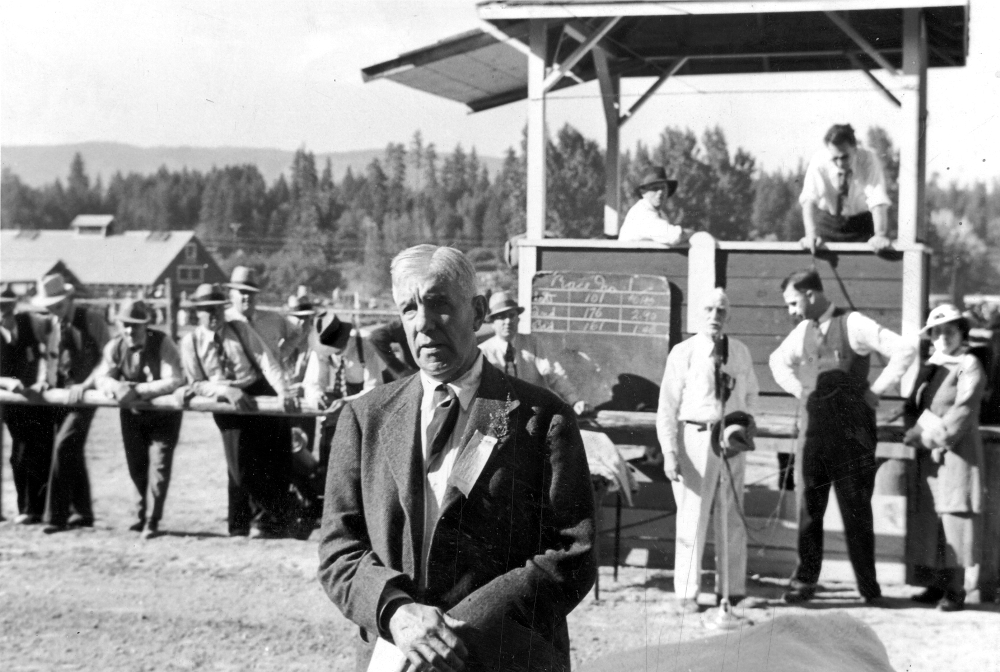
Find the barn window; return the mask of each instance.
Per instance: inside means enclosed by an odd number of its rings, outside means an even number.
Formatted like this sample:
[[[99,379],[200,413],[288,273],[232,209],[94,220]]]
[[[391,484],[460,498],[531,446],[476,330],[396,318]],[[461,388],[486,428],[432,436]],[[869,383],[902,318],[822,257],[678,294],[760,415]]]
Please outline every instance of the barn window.
[[[177,275],[178,283],[183,285],[200,284],[204,282],[204,270],[202,266],[198,265],[179,265],[177,268]]]
[[[192,242],[185,245],[184,251],[185,253],[185,260],[189,262],[196,262],[198,257],[198,252],[196,244]]]

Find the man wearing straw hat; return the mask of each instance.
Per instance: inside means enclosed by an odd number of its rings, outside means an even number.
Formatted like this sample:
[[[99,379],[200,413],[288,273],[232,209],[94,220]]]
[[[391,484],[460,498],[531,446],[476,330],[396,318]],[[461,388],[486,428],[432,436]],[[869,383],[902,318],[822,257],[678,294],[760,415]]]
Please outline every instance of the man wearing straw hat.
[[[298,410],[298,403],[287,387],[285,377],[272,352],[257,333],[245,321],[225,319],[226,297],[217,285],[201,284],[183,307],[195,309],[198,326],[182,338],[180,346],[182,360],[190,391],[199,396],[226,401],[244,413],[214,413],[214,419],[222,435],[229,473],[229,500],[228,529],[231,536],[249,535],[256,538],[272,538],[284,536],[290,524],[291,503],[289,490],[290,446],[291,433],[287,418],[250,414],[256,407],[253,395],[278,396],[288,413]]]
[[[561,365],[549,359],[534,335],[518,333],[519,316],[524,311],[508,292],[500,291],[491,296],[486,321],[491,323],[495,335],[478,346],[491,364],[509,375],[554,392],[571,405],[578,416],[590,411],[589,403],[582,399]]]
[[[41,523],[51,459],[53,432],[47,409],[39,406],[8,404],[0,407],[0,413],[10,432],[12,440],[10,461],[17,497],[18,513],[13,522],[22,525]],[[40,346],[45,340],[45,322],[29,311],[15,313],[17,297],[9,288],[0,293],[0,389],[26,396],[37,396],[37,391],[44,387],[46,379],[46,363]]]
[[[862,600],[870,604],[878,604],[882,593],[876,577],[872,503],[875,482],[876,412],[880,396],[898,382],[917,355],[915,346],[860,312],[839,309],[825,296],[822,281],[814,267],[792,273],[781,284],[784,301],[796,326],[770,357],[769,364],[776,383],[799,400],[799,442],[796,448],[795,477],[799,510],[798,564],[783,600],[791,604],[811,600],[815,594],[823,560],[823,521],[831,487],[835,487],[845,529],[849,556]],[[869,384],[870,355],[875,351],[889,360],[880,375]]]
[[[141,411],[130,408],[131,404],[170,394],[183,385],[183,368],[177,347],[165,333],[148,328],[152,315],[151,309],[141,300],[128,299],[122,303],[116,316],[121,332],[105,346],[102,361],[97,371],[95,383],[98,390],[117,400],[120,406],[120,421],[126,461],[131,479],[138,492],[135,522],[129,527],[147,539],[157,536],[170,480],[173,457],[179,434],[183,414],[179,411]],[[147,489],[152,502],[147,516]]]
[[[93,387],[93,373],[101,360],[103,348],[109,339],[104,316],[73,303],[74,288],[58,273],[47,275],[40,281],[34,303],[52,316],[47,343],[47,388],[66,388],[69,393],[67,406],[52,407],[51,412],[55,432],[47,491],[44,519],[46,533],[60,532],[71,527],[92,527],[94,520],[84,449],[96,408],[73,407],[82,401],[84,392]]]
[[[666,199],[675,194],[679,181],[667,178],[665,169],[659,165],[651,168],[643,177],[636,190],[639,199],[627,213],[619,233],[618,241],[651,241],[671,245],[678,245],[683,241],[686,233],[682,227],[670,224],[661,209]]]
[[[716,594],[726,596],[725,583],[732,604],[738,603],[746,594],[747,532],[741,518],[746,457],[736,446],[751,449],[751,435],[759,388],[750,351],[745,344],[724,334],[723,330],[729,319],[729,301],[723,288],[714,288],[701,308],[703,323],[697,333],[674,347],[668,356],[661,386],[656,422],[658,439],[663,450],[665,474],[670,481],[677,506],[674,585],[678,611],[685,613],[697,613],[702,560],[710,516],[714,517],[717,558]],[[722,557],[723,529],[726,529],[727,557]],[[723,452],[720,437],[724,435],[731,450]],[[719,488],[731,488],[731,492],[720,492]]]

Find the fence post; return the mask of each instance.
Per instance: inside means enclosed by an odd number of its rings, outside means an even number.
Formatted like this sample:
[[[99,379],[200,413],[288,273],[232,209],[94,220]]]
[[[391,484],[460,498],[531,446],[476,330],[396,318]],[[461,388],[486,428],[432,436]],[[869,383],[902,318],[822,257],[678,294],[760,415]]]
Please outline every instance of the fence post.
[[[164,296],[166,303],[166,310],[167,332],[176,344],[177,339],[177,325],[174,299],[174,295],[172,287],[172,281],[169,277],[164,279]]]

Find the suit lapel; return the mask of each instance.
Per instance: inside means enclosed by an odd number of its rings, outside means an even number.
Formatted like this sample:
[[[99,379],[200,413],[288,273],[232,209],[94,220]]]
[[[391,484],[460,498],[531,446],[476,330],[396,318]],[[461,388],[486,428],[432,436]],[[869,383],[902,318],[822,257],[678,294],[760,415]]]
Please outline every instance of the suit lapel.
[[[379,448],[396,485],[401,506],[409,522],[411,536],[405,541],[410,545],[408,550],[416,568],[415,576],[420,576],[420,553],[424,522],[424,467],[420,435],[420,409],[422,390],[419,375],[413,375],[386,411],[386,431],[380,435]]]

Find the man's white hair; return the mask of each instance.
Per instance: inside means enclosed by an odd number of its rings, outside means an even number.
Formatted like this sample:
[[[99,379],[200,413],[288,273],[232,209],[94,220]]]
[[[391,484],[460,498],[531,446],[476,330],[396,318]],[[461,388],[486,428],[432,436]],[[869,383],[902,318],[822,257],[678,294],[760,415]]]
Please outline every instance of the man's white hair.
[[[724,309],[728,310],[730,306],[729,299],[723,287],[715,287],[705,295],[704,307],[717,305]]]
[[[471,299],[475,294],[476,288],[475,268],[463,252],[457,249],[429,244],[421,244],[402,251],[391,261],[391,274],[393,299],[397,301],[411,284],[430,277],[446,280],[461,291],[465,298]]]

